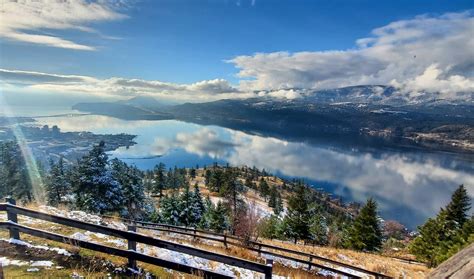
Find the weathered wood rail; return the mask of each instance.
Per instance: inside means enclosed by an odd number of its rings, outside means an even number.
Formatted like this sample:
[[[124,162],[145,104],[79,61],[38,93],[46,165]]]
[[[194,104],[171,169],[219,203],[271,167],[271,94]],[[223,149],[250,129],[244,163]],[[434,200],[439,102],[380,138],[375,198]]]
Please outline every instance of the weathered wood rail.
[[[8,222],[0,222],[0,229],[9,229],[10,237],[16,239],[20,240],[20,233],[24,233],[37,237],[64,243],[96,251],[127,258],[129,263],[129,268],[136,268],[136,261],[139,261],[160,266],[181,272],[199,275],[205,278],[233,278],[230,276],[221,274],[211,271],[157,258],[136,251],[136,243],[140,243],[148,245],[210,260],[253,271],[264,274],[266,279],[272,278],[272,261],[270,260],[263,264],[199,249],[155,238],[135,232],[134,226],[129,226],[129,231],[125,231],[105,226],[90,223],[35,211],[27,208],[16,206],[14,201],[10,199],[5,203],[0,203],[0,211],[7,211]],[[79,229],[94,232],[125,239],[128,241],[128,250],[119,249],[92,242],[80,240],[38,229],[18,224],[17,214],[41,220]]]
[[[245,246],[242,239],[235,236],[197,229],[165,224],[147,222],[132,220],[128,220],[136,225],[137,228],[147,229],[190,236],[190,237],[203,239],[223,243],[225,246],[232,245],[244,248],[256,252],[260,254],[264,254],[300,263],[308,266],[309,271],[313,267],[315,267],[351,278],[360,278],[349,271],[354,271],[371,276],[378,279],[381,278],[392,278],[384,274],[372,271],[327,258],[312,254],[293,250],[281,247],[270,245],[264,243],[252,241],[247,241]],[[307,259],[298,258],[290,255],[294,255],[302,257]],[[321,263],[314,262],[314,260],[318,261]],[[122,220],[127,221],[127,219],[123,219]]]

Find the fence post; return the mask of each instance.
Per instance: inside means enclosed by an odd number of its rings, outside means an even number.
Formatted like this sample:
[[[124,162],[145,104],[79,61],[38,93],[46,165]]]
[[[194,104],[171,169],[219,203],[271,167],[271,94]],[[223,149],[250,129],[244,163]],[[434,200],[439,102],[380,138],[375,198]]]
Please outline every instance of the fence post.
[[[193,231],[194,234],[194,238],[193,236],[194,241],[196,238],[196,233],[197,233],[196,231],[196,227],[194,227],[193,229],[194,233]]]
[[[265,279],[271,279],[272,277],[272,271],[273,263],[273,259],[266,259],[266,260],[265,264],[270,267],[269,272],[268,270],[265,274]]]
[[[228,247],[227,244],[227,235],[228,234],[224,233],[224,244],[226,248]]]
[[[16,224],[18,223],[17,216],[17,214],[13,212],[7,206],[7,217],[8,221]],[[17,239],[15,240],[20,240],[19,231],[15,228],[10,228],[9,230],[10,238]],[[16,201],[12,198],[11,197],[7,197],[6,200],[7,203],[11,205],[16,205]]]
[[[313,257],[311,256],[309,256],[309,260],[308,269],[310,271],[312,267],[312,263]]]
[[[136,261],[134,257],[129,257],[128,260],[128,267],[135,270],[137,269],[137,265]],[[128,239],[128,250],[131,250],[136,251],[136,241],[135,241]],[[132,232],[136,232],[136,227],[133,223],[130,225],[128,225],[128,231]]]

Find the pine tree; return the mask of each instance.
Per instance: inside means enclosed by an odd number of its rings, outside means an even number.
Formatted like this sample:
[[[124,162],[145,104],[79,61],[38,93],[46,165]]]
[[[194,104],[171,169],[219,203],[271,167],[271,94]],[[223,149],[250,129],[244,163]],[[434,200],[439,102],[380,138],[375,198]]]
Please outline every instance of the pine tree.
[[[50,171],[48,177],[47,175],[46,183],[47,203],[53,206],[57,206],[62,200],[65,196],[69,194],[71,185],[67,176],[66,169],[64,163],[63,157],[61,157],[55,165],[53,161],[50,162]]]
[[[272,208],[275,208],[277,204],[278,196],[278,191],[275,186],[272,186],[270,189],[269,199],[268,202],[268,206]]]
[[[17,142],[9,141],[11,142],[4,142],[0,143],[0,198],[10,196],[18,200],[22,200],[28,202],[32,201],[33,197],[32,192],[32,184],[28,174],[26,162],[21,152],[20,147]]]
[[[309,226],[310,214],[308,209],[307,194],[306,188],[303,184],[299,184],[296,189],[295,193],[289,198],[288,203],[288,213],[285,217],[286,230],[285,233],[288,238],[293,238],[295,243],[300,239],[307,240],[309,237]]]
[[[329,230],[326,222],[326,218],[321,214],[320,213],[316,213],[311,217],[310,222],[309,231],[312,242],[318,245],[326,245],[328,242],[328,230]]]
[[[269,194],[270,190],[269,186],[265,179],[263,178],[261,178],[259,184],[259,189],[261,197],[262,197],[266,200]]]
[[[201,222],[203,218],[206,209],[197,183],[196,183],[194,187],[194,190],[191,197],[191,221],[190,225],[194,227],[198,226]]]
[[[214,231],[220,233],[227,229],[227,222],[226,218],[227,214],[227,210],[223,203],[219,201],[216,206],[214,210],[211,211],[209,223],[209,228]]]
[[[129,166],[118,159],[114,159],[111,161],[112,175],[116,181],[120,184],[122,195],[121,215],[126,218],[135,219],[143,219],[145,212],[145,198],[143,181],[142,177],[143,173],[134,166]]]
[[[376,250],[380,248],[382,243],[382,233],[377,214],[377,203],[370,197],[360,211],[353,224],[349,231],[348,246],[353,249],[367,251],[372,251]]]
[[[409,249],[419,260],[427,262],[431,266],[436,266],[470,243],[474,242],[474,216],[467,218],[467,212],[470,208],[470,200],[467,195],[466,190],[462,184],[453,194],[451,201],[446,208],[442,208],[435,218],[430,218],[423,226],[419,227],[419,235],[410,244]]]
[[[454,224],[459,228],[463,226],[468,219],[468,214],[467,214],[471,207],[470,204],[470,199],[467,193],[467,191],[464,185],[460,185],[455,191],[452,195],[451,202],[447,205],[446,209],[447,213],[447,220],[455,222]]]
[[[106,143],[102,142],[94,146],[90,153],[80,159],[72,175],[72,184],[75,188],[74,190],[76,206],[81,209],[102,214],[102,213],[116,211],[120,209],[123,201],[122,190],[119,182],[113,176],[111,170],[108,165],[108,157],[104,149]]]
[[[181,225],[180,220],[180,212],[179,203],[180,203],[179,199],[176,195],[173,195],[169,196],[165,196],[160,199],[160,220],[161,220],[166,223],[172,225]]]
[[[274,210],[274,214],[278,216],[284,209],[283,205],[283,201],[280,193],[278,192],[275,206],[273,212]]]
[[[184,187],[184,191],[179,197],[179,222],[185,226],[188,226],[192,225],[193,221],[192,210],[192,194],[190,191],[189,183],[186,183]]]
[[[154,181],[153,188],[153,193],[155,194],[159,194],[160,199],[162,196],[162,192],[166,187],[166,179],[165,174],[166,168],[165,164],[160,162],[157,166],[155,166],[154,172],[154,176],[153,183]]]
[[[437,260],[435,259],[440,257],[439,252],[442,246],[446,243],[455,235],[455,231],[450,229],[451,225],[447,219],[447,210],[442,209],[435,218],[430,218],[424,225],[419,228],[419,236],[413,240],[410,246],[410,250],[417,258],[417,259],[428,263],[429,266],[437,266]]]

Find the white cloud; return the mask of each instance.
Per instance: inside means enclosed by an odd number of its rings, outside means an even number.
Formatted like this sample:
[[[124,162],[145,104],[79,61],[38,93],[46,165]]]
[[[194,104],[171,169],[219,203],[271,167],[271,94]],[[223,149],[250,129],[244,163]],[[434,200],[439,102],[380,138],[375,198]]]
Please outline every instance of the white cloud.
[[[54,47],[81,50],[95,50],[95,47],[71,41],[54,34],[50,34],[47,30],[64,30],[68,29],[92,33],[97,33],[97,31],[88,25],[95,22],[118,20],[127,17],[115,10],[120,6],[120,2],[95,1],[75,0],[63,1],[55,1],[41,0],[37,1],[29,0],[0,0],[0,36],[6,39]]]
[[[141,95],[147,95],[169,100],[182,101],[192,101],[194,102],[227,98],[242,98],[255,96],[255,93],[244,93],[240,92],[227,81],[223,79],[206,80],[188,84],[179,84],[159,81],[135,79],[116,78],[100,79],[88,76],[52,74],[28,71],[24,71],[0,69],[0,78],[4,84],[13,84],[41,92],[74,93],[86,94],[91,96],[108,97],[121,99]]]
[[[321,51],[288,53],[290,52],[259,53],[249,56],[238,56],[229,61],[239,68],[238,76],[247,80],[241,80],[241,90],[264,90],[294,88],[324,89],[364,84],[391,84],[399,86],[403,91],[417,94],[422,91],[438,91],[443,98],[457,98],[453,92],[474,91],[474,35],[474,19],[472,11],[438,16],[422,16],[409,20],[397,21],[373,30],[371,37],[357,40],[355,48],[341,51]]]

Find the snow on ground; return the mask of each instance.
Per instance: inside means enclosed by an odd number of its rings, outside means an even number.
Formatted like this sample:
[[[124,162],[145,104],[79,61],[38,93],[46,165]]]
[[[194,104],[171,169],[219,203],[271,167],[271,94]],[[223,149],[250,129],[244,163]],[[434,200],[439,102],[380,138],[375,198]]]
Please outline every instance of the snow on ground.
[[[10,259],[9,259],[5,257],[0,257],[0,265],[5,267],[6,266],[14,265],[15,266],[22,266],[27,265],[30,263],[26,261],[25,261]]]
[[[42,249],[45,250],[54,251],[61,255],[69,256],[73,255],[71,253],[64,249],[55,247],[51,247],[40,245],[34,245],[30,243],[19,240],[13,239],[6,239],[0,238],[1,241],[5,241],[11,244],[21,245],[26,246],[30,248]]]
[[[138,251],[170,261],[176,262],[194,267],[232,276],[237,276],[241,278],[264,278],[263,274],[217,262],[212,262],[206,259],[201,258],[169,250],[159,248],[140,244],[137,245]],[[106,220],[99,216],[81,211],[68,211],[48,206],[40,206],[40,211],[50,214],[69,218],[90,223],[105,225],[123,230],[127,230],[127,226],[123,222]],[[126,240],[110,237],[103,234],[92,232],[75,232],[69,237],[79,240],[96,242],[111,243],[120,247],[127,247]],[[59,254],[70,256],[71,254],[64,249],[33,245],[26,242],[13,239],[8,240],[0,239],[13,244],[24,245],[29,247],[55,251]],[[260,201],[256,203],[257,211],[261,217],[271,215],[271,209]],[[46,261],[37,262],[35,266],[42,266],[51,267],[53,263]],[[43,221],[25,217],[26,223],[31,224],[44,222]],[[211,197],[212,203],[216,203],[222,198],[216,197]],[[167,236],[179,238],[183,238],[183,235],[173,234]],[[16,263],[21,264],[21,261],[16,261],[7,260],[11,264]],[[297,268],[302,266],[291,264],[289,265]],[[274,278],[280,279],[286,277],[274,276]],[[215,246],[216,242],[209,241]],[[191,247],[191,244],[183,244]],[[3,261],[7,262],[6,257]],[[25,262],[25,265],[31,263]],[[251,202],[252,200],[246,201]]]
[[[89,241],[92,239],[89,236],[83,233],[79,232],[76,232],[72,234],[71,233],[70,237],[78,240],[85,241]]]
[[[51,267],[55,264],[53,262],[49,261],[35,261],[31,263],[30,266],[37,267]]]
[[[211,271],[230,276],[236,276],[240,278],[264,278],[263,274],[253,272],[245,269],[239,268],[225,264],[216,262],[212,262],[206,259],[201,258],[177,252],[141,244],[137,244],[137,250],[142,253],[159,257],[161,259],[195,267],[202,269]]]
[[[2,267],[11,266],[29,266],[34,268],[30,268],[26,270],[28,271],[39,271],[39,267],[46,268],[50,268],[55,264],[51,261],[26,261],[10,259],[6,257],[0,257],[0,264]]]

